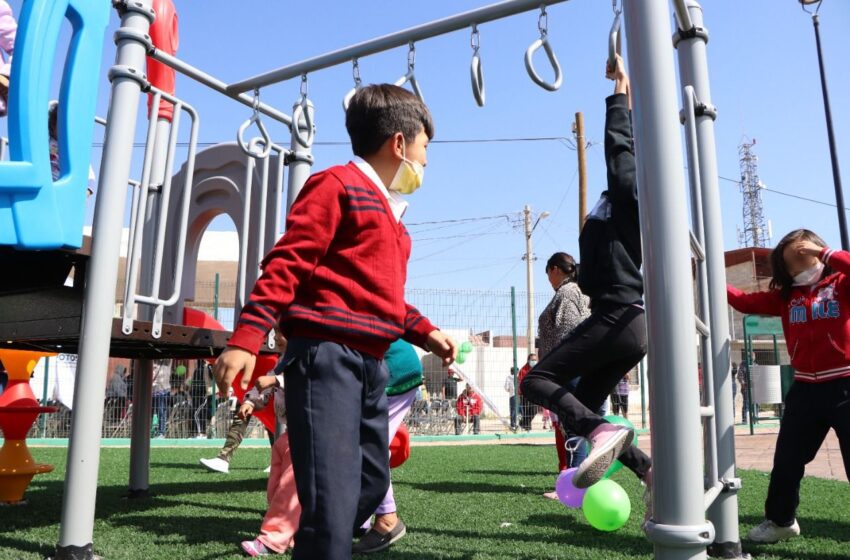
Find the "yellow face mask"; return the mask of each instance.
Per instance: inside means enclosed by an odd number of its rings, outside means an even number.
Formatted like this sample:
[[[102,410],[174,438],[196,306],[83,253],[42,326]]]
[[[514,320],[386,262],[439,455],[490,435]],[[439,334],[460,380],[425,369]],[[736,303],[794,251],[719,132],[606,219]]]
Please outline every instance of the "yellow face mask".
[[[424,166],[418,162],[407,160],[405,147],[403,145],[403,151],[402,160],[396,173],[387,190],[407,195],[411,194],[421,187],[424,177]]]

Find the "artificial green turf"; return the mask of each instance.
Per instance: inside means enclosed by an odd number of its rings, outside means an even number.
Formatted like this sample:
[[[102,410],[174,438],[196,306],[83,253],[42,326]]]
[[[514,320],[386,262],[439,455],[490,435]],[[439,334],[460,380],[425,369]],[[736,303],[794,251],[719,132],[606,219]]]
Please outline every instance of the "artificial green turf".
[[[394,473],[395,493],[401,515],[408,527],[408,535],[387,553],[370,556],[376,559],[428,560],[541,559],[557,558],[619,560],[652,557],[652,548],[638,527],[643,515],[642,490],[633,476],[624,470],[613,477],[624,486],[632,499],[632,515],[626,527],[612,534],[601,533],[589,527],[579,510],[572,510],[540,496],[554,485],[555,456],[553,448],[525,445],[415,447],[410,461]],[[107,559],[243,559],[238,542],[255,536],[264,510],[266,477],[262,472],[270,457],[266,449],[242,449],[235,455],[229,475],[209,473],[198,467],[197,458],[211,455],[213,450],[153,448],[151,482],[156,496],[145,500],[125,501],[129,454],[128,449],[103,449],[94,536],[95,552]],[[762,560],[836,560],[850,558],[850,486],[843,482],[805,479],[799,517],[804,537],[780,545],[744,547]],[[36,477],[27,495],[29,505],[0,508],[0,559],[35,560],[51,553],[57,540],[65,456],[64,449],[34,449],[36,459],[57,465],[53,473]],[[741,520],[745,529],[760,521],[767,480],[765,473],[743,472],[744,489],[741,493]]]

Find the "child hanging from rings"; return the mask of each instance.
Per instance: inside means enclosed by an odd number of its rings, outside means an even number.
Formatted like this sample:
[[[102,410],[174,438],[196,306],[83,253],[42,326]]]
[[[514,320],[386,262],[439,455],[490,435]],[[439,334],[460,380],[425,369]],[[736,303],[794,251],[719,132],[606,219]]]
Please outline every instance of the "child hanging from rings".
[[[770,254],[773,276],[768,291],[747,294],[727,285],[729,304],[739,312],[781,317],[785,338],[795,373],[794,382],[788,392],[776,446],[765,507],[765,520],[748,532],[749,539],[756,542],[773,543],[800,535],[800,527],[795,517],[805,465],[814,459],[830,428],[838,435],[846,475],[850,478],[850,312],[850,252],[829,249],[820,237],[805,228],[788,233]]]

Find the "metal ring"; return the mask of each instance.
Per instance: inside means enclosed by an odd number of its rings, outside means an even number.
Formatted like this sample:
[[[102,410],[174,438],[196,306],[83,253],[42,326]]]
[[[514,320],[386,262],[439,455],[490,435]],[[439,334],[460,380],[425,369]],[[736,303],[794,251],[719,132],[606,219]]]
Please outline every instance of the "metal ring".
[[[292,121],[292,135],[301,146],[308,150],[312,146],[315,135],[315,130],[313,120],[310,109],[310,104],[306,97],[303,97],[295,106],[293,110]],[[299,124],[303,114],[306,126],[306,135],[302,136],[301,130]]]
[[[342,102],[343,110],[347,111],[351,100],[356,93],[362,86],[356,85],[346,93],[344,97]]]
[[[549,91],[556,91],[561,87],[563,78],[560,65],[551,47],[547,38],[539,38],[530,45],[525,54],[525,64],[529,77],[539,86]],[[533,66],[533,54],[542,47],[544,49],[555,74],[555,80],[551,83],[547,82],[540,77]]]
[[[264,159],[269,155],[272,144],[270,137],[258,114],[254,114],[240,126],[237,132],[237,143],[245,154],[256,159]],[[264,145],[263,149],[259,151],[255,149],[252,149],[251,145],[245,142],[244,137],[245,132],[251,124],[255,124],[260,132]]]
[[[616,56],[621,54],[621,44],[620,27],[621,23],[619,10],[617,11],[609,33],[608,52],[608,63],[609,67],[614,68],[616,61]]]
[[[394,82],[394,86],[395,85],[400,87],[409,82],[414,93],[424,104],[424,98],[415,76],[413,69],[411,68],[408,73],[403,76]]]
[[[485,87],[483,69],[479,53],[476,51],[473,55],[470,70],[471,83],[473,95],[478,106],[482,108],[485,104]]]

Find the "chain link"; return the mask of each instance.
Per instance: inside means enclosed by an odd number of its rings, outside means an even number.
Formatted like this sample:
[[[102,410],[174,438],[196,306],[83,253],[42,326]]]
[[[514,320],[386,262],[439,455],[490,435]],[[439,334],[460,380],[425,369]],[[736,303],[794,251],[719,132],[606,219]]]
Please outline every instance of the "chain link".
[[[415,68],[415,55],[416,55],[414,42],[410,41],[409,44],[409,50],[408,54],[407,61],[408,70],[411,71]]]
[[[472,29],[470,43],[471,41],[471,47],[474,53],[478,53],[480,46],[480,34],[476,24],[472,24]]]
[[[541,38],[546,38],[548,34],[548,14],[546,10],[546,6],[542,4],[541,8],[541,12],[538,19],[538,29],[540,33]]]
[[[360,87],[362,82],[360,72],[359,62],[358,58],[354,58],[352,62],[352,73],[354,82],[356,87]]]
[[[308,82],[307,74],[305,73],[301,75],[300,93],[302,98],[306,98],[308,93],[308,85],[307,80]]]

